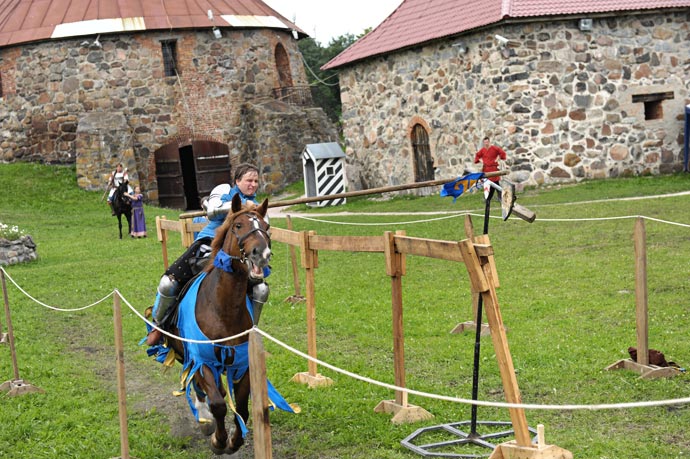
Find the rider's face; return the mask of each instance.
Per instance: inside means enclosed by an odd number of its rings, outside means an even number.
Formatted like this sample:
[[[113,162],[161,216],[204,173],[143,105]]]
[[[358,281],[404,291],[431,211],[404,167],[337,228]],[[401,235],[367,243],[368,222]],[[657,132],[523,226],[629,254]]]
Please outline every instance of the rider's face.
[[[244,195],[250,196],[255,194],[258,188],[259,183],[258,174],[256,171],[247,171],[240,179],[236,181],[236,184],[240,190]]]

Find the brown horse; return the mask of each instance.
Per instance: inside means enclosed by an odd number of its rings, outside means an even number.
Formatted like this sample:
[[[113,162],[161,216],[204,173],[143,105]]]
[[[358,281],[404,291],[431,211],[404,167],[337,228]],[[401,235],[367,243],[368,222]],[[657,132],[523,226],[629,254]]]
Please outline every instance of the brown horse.
[[[248,418],[248,400],[250,393],[250,386],[248,370],[248,335],[216,343],[196,343],[187,340],[220,340],[234,336],[252,328],[253,320],[250,301],[247,296],[251,277],[262,279],[264,268],[268,266],[271,254],[269,228],[265,220],[268,204],[267,199],[259,206],[249,202],[243,206],[237,194],[232,201],[231,211],[216,232],[212,245],[212,259],[201,275],[191,282],[192,286],[180,304],[179,316],[176,328],[170,331],[186,340],[168,339],[169,346],[175,351],[175,358],[183,364],[183,380],[190,405],[205,434],[211,435],[211,447],[215,454],[233,454],[244,444],[245,424]],[[228,409],[225,399],[228,394],[222,382],[223,374],[235,401],[235,427],[230,438],[224,422]],[[198,290],[195,301],[191,294],[196,284]],[[188,297],[191,305],[184,306]],[[196,399],[192,400],[192,391]]]

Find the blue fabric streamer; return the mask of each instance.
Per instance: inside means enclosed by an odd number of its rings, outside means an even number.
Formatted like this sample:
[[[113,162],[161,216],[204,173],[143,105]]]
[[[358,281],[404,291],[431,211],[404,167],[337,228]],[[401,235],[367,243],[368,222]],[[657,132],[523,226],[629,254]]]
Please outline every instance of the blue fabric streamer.
[[[221,384],[221,375],[226,371],[230,395],[233,396],[233,382],[239,381],[249,369],[249,342],[235,346],[231,346],[212,343],[192,343],[184,341],[185,357],[181,374],[188,370],[187,377],[184,382],[187,401],[193,414],[198,421],[198,411],[191,396],[192,389],[199,394],[200,390],[193,381],[193,376],[205,366],[211,370],[217,386]],[[200,341],[209,339],[198,326],[195,317],[196,300],[198,289],[206,275],[205,271],[194,279],[187,293],[179,305],[178,326],[181,337]],[[272,405],[282,410],[294,413],[293,409],[267,379],[268,395]],[[151,347],[147,350],[148,356],[154,356],[161,364],[165,361],[169,348],[159,344]],[[241,427],[243,437],[247,435],[248,430],[240,415],[234,413]],[[245,302],[253,323],[253,305],[248,295]],[[215,348],[220,348],[220,360],[216,359]],[[224,361],[232,361],[231,365],[226,365]],[[141,343],[145,342],[145,337]]]
[[[458,197],[462,195],[464,192],[469,190],[473,187],[478,186],[478,181],[484,177],[484,172],[480,172],[476,173],[472,173],[458,178],[454,181],[444,184],[440,192],[441,197],[453,196],[453,203],[455,203]]]

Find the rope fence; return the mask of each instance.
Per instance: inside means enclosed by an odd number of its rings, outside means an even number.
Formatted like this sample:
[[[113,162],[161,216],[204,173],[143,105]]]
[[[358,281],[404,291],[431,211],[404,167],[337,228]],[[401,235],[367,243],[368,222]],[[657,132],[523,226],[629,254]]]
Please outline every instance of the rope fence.
[[[169,337],[191,343],[219,343],[249,335],[252,331],[256,331],[267,339],[295,355],[323,366],[333,371],[363,382],[384,388],[426,398],[462,404],[499,408],[517,408],[535,410],[587,410],[591,411],[602,410],[627,409],[646,407],[666,406],[690,403],[690,397],[651,401],[629,402],[601,404],[566,404],[560,405],[522,404],[476,400],[430,393],[390,384],[357,374],[315,358],[281,341],[262,329],[255,327],[239,334],[216,340],[194,340],[180,337],[159,328],[149,321],[116,289],[100,300],[87,306],[79,308],[60,308],[48,305],[34,298],[16,283],[5,269],[0,267],[1,271],[20,292],[39,305],[57,312],[70,312],[84,310],[99,304],[117,293],[119,297],[136,316],[145,323],[156,328]]]

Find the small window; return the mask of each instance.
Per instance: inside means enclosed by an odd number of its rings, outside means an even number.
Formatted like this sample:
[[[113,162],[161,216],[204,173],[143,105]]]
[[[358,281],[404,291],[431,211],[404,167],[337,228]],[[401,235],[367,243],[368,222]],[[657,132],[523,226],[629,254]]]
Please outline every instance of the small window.
[[[161,47],[163,59],[164,69],[164,73],[166,77],[175,76],[179,74],[177,62],[176,40],[167,40],[165,41],[161,41]]]
[[[632,96],[632,103],[644,103],[644,108],[645,120],[654,120],[663,118],[663,108],[662,101],[674,98],[674,94],[671,90],[670,92],[653,93],[649,94],[635,95]]]

